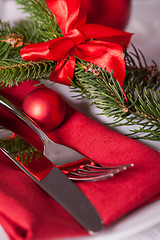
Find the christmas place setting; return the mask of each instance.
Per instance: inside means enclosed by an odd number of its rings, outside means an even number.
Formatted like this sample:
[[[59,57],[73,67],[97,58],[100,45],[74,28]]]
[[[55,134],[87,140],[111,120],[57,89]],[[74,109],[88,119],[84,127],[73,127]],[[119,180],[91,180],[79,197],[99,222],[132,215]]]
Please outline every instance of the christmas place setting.
[[[0,0],[0,240],[80,240],[155,240],[160,239],[160,93],[160,50],[159,46],[160,34],[159,0],[23,0]]]

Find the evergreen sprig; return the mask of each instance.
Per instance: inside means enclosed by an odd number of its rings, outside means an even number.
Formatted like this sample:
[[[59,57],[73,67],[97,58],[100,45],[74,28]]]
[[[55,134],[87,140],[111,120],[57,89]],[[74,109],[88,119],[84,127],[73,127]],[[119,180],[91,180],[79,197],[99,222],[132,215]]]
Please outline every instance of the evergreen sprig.
[[[156,90],[159,89],[160,83],[160,73],[157,65],[153,60],[151,66],[148,66],[145,57],[142,52],[138,49],[137,51],[136,47],[132,44],[131,45],[133,49],[133,51],[131,52],[127,52],[129,51],[125,48],[124,54],[126,67],[126,76],[123,88],[124,88],[126,93],[128,86],[130,86],[129,91],[133,88],[134,91],[134,85],[137,84],[141,85],[142,92],[145,86],[154,89],[152,90]]]
[[[91,64],[81,60],[78,60],[75,71],[75,78],[73,82],[72,80],[72,86],[77,89],[75,90],[76,89],[71,90],[78,93],[77,97],[80,97],[92,99],[94,104],[99,108],[102,109],[104,114],[108,116],[113,116],[118,114],[123,114],[123,108],[125,108],[125,101],[123,93],[118,81],[115,80],[113,75],[112,74],[108,74],[105,69],[102,69],[97,66],[93,64]]]
[[[39,35],[38,27],[38,23],[31,20],[21,20],[17,22],[10,24],[7,22],[2,22],[0,19],[0,41],[5,40],[6,40],[6,37],[10,38],[14,39],[13,38],[17,39],[18,36],[22,42],[23,40],[23,42],[22,46],[29,43],[34,43],[44,41],[40,33]]]
[[[27,62],[23,61],[20,55],[20,51],[23,46],[29,43],[34,43],[42,41],[43,37],[39,33],[37,30],[38,28],[38,23],[27,20],[23,20],[12,26],[8,23],[4,23],[0,22],[0,50],[1,48],[0,55],[0,86],[2,87],[18,85],[19,82],[22,82],[28,79],[34,80],[39,79],[48,79],[52,71],[54,70],[56,63],[52,61],[44,60],[36,62]]]
[[[0,65],[5,65],[3,64],[7,62],[12,64],[13,66],[13,61],[16,63],[22,61],[22,59],[20,55],[20,51],[23,46],[30,43],[34,43],[38,42],[42,40],[42,37],[38,34],[37,29],[37,25],[34,23],[30,21],[23,20],[16,24],[11,27],[9,23],[2,23],[0,20],[0,50],[1,48],[0,55]]]
[[[47,5],[45,0],[16,0],[17,4],[22,6],[20,8],[24,10],[24,12],[29,13],[29,16],[27,16],[33,20],[37,25],[38,23],[38,29],[37,27],[40,36],[44,39],[42,40],[45,41],[51,40],[58,37],[62,37],[63,35],[56,21],[56,20],[55,16],[52,15]]]
[[[132,127],[129,135],[135,138],[140,138],[160,141],[160,94],[159,92],[160,84],[159,80],[160,74],[157,66],[154,62],[153,66],[148,66],[142,53],[133,46],[134,52],[131,53],[125,52],[126,62],[126,78],[124,86],[124,91],[127,98],[127,102],[119,84],[115,79],[113,74],[109,74],[104,70],[94,65],[78,59],[75,72],[75,78],[72,83],[73,89],[72,91],[77,93],[77,97],[88,98],[92,99],[92,103],[102,110],[102,114],[108,117],[113,117],[114,121],[109,124],[116,126],[120,126],[127,125]],[[140,127],[134,129],[134,125],[138,125]]]
[[[5,87],[7,86],[11,87],[15,85],[18,85],[19,82],[22,82],[28,79],[34,80],[39,79],[48,79],[50,75],[53,71],[55,67],[55,62],[47,61],[49,60],[44,60],[37,62],[26,62],[22,60],[20,62],[13,60],[10,59],[9,61],[3,61],[2,65],[0,67],[0,81],[1,87]]]
[[[13,136],[5,139],[0,139],[0,147],[4,148],[11,156],[15,158],[19,161],[26,165],[30,162],[31,162],[33,158],[36,158],[37,159],[43,155],[37,150],[33,147],[21,137],[18,135],[14,135],[14,138]]]

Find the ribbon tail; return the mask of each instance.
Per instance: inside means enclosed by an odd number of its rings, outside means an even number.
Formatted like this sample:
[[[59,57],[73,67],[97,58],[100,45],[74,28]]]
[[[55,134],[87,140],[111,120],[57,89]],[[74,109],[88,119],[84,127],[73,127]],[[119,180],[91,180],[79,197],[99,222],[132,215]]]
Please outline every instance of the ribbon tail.
[[[71,81],[73,77],[74,73],[75,65],[76,61],[75,57],[71,56],[67,56],[62,60],[57,62],[56,68],[55,69],[51,74],[49,79],[54,82],[70,86],[71,85]]]

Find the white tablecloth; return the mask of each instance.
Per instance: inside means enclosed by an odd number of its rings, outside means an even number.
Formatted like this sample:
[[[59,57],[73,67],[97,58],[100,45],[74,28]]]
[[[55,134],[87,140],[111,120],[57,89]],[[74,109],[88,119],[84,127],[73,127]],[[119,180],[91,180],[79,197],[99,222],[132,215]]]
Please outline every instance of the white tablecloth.
[[[152,59],[154,59],[160,67],[160,49],[159,45],[160,39],[160,0],[132,0],[132,9],[130,21],[125,31],[131,32],[136,34],[132,37],[132,41],[136,47],[140,49],[143,52],[148,63],[151,63]],[[112,234],[107,235],[106,233],[91,237],[87,238],[77,238],[80,240],[90,240],[88,239],[97,240],[106,240],[104,239],[113,240],[150,240],[160,240],[160,218],[158,218],[154,221],[154,217],[151,213],[151,218],[153,218],[153,221],[150,221],[149,224],[142,228],[137,226],[133,232],[129,235],[122,234],[122,231],[119,231],[120,233],[116,235]],[[10,22],[21,19],[24,16],[21,11],[17,10],[14,0],[0,0],[0,18],[5,21],[10,21]],[[159,211],[160,216],[160,200],[147,208],[141,210],[143,211],[134,213],[138,214],[140,222],[145,224],[143,214],[153,209]],[[144,142],[157,150],[160,150],[160,142],[152,142],[144,141]],[[0,225],[0,240],[7,240],[8,238],[5,233]],[[73,98],[70,98],[70,93],[65,97],[69,102],[73,101],[73,105],[77,108],[77,104]],[[127,218],[122,225],[127,228],[129,220]],[[82,103],[79,110],[86,111]],[[121,132],[125,131],[123,128]],[[132,214],[131,217],[132,220]]]

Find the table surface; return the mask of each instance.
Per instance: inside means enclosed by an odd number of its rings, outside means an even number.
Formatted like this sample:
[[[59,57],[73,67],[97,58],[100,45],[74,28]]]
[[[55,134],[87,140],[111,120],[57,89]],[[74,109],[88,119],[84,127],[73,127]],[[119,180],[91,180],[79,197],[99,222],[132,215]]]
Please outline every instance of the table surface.
[[[160,37],[160,13],[159,15],[160,7],[160,0],[132,0],[132,8],[131,17],[128,25],[126,31],[130,32],[135,33],[132,39],[132,43],[143,52],[148,64],[149,63],[150,65],[153,59],[160,67],[160,49],[159,45]],[[146,227],[134,229],[134,231],[130,234],[129,239],[132,240],[160,240],[160,217],[154,221],[146,226]],[[102,123],[106,121],[103,116],[95,116],[95,111],[97,112],[97,109],[95,110],[94,105],[88,114],[88,108],[89,104],[88,100],[83,100],[80,102],[71,97],[71,93],[66,86],[57,86],[55,90],[57,90],[60,94],[64,94],[65,89],[65,94],[64,98],[74,107],[80,111],[83,112],[93,118],[97,118],[97,120],[102,122]],[[24,18],[24,14],[20,11],[16,9],[16,5],[14,0],[0,0],[0,18],[4,21],[8,21],[12,22]],[[124,234],[120,234],[118,236],[111,234],[107,235],[105,233],[96,236],[84,238],[79,238],[76,240],[102,240],[106,239],[106,235],[108,240],[128,240],[128,236]],[[136,219],[138,213],[139,219],[145,213],[156,209],[160,212],[160,201],[157,201],[144,209],[135,213],[136,214],[135,219]],[[160,143],[152,141],[140,140],[156,150],[160,151]],[[0,225],[0,240],[7,240],[9,239]],[[118,128],[119,132],[125,133],[128,131],[127,127]],[[128,219],[123,221],[125,222],[119,224],[128,226],[127,220],[132,222],[132,220]],[[128,50],[132,50],[131,45]],[[132,218],[132,214],[130,217]]]

